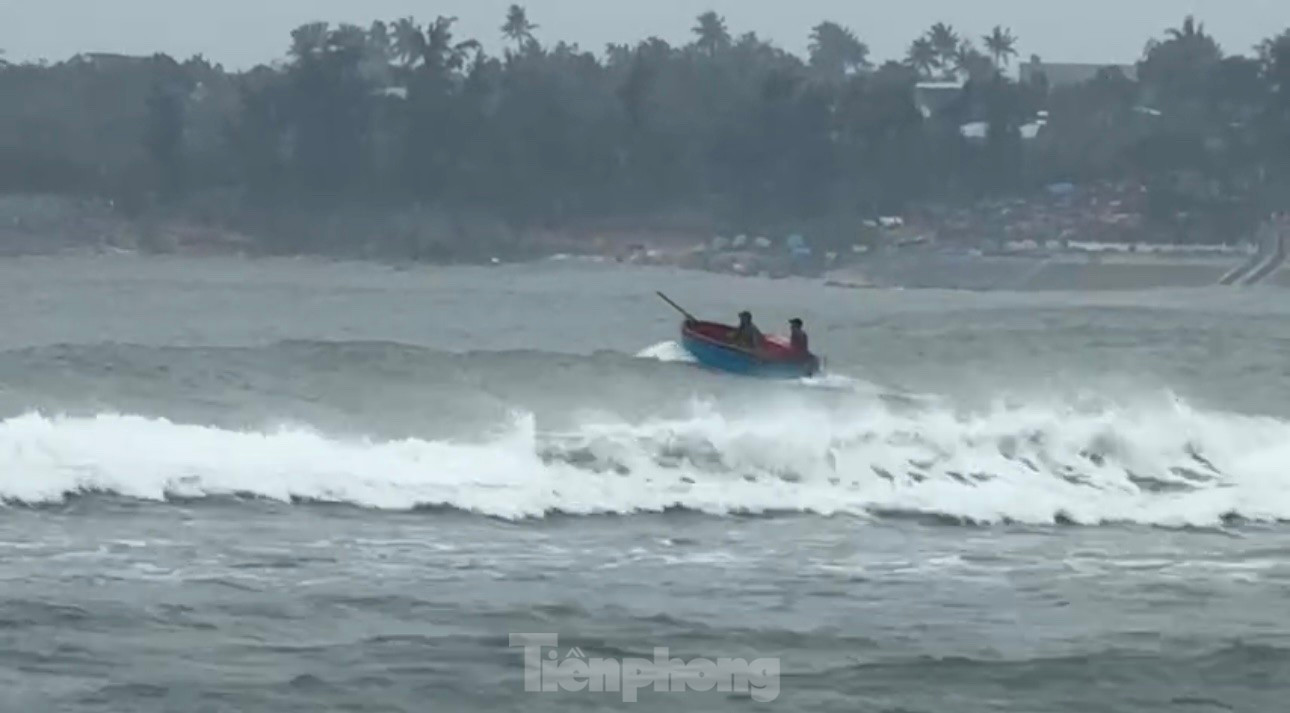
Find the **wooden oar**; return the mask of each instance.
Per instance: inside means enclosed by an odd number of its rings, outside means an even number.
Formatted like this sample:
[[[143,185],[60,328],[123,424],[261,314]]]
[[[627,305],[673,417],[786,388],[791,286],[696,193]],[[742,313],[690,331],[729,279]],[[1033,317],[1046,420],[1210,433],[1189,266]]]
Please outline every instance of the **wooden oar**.
[[[684,316],[689,322],[697,322],[697,319],[663,293],[660,291],[655,293],[664,301]]]

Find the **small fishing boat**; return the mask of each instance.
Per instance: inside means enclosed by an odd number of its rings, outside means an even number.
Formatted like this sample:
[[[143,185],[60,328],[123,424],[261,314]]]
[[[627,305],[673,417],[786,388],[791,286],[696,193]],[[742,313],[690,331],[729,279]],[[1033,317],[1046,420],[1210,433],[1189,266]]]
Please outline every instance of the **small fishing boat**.
[[[661,293],[661,297],[686,317],[681,329],[682,347],[703,366],[731,373],[749,376],[792,379],[815,376],[821,369],[821,360],[814,355],[795,351],[786,337],[766,335],[759,349],[751,350],[732,343],[737,328],[727,325],[697,320]]]

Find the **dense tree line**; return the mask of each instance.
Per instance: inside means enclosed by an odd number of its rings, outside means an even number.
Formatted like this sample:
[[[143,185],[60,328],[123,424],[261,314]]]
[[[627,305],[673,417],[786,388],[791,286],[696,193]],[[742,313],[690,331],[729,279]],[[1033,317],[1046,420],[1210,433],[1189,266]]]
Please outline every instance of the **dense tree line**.
[[[1042,75],[1022,83],[1008,77],[1019,40],[1000,26],[976,41],[941,23],[911,43],[906,58],[878,64],[853,30],[828,21],[813,28],[807,57],[798,57],[750,33],[736,36],[715,12],[697,17],[691,43],[679,47],[655,38],[594,53],[563,42],[545,46],[523,8],[513,6],[499,29],[506,46],[499,56],[454,34],[454,20],[376,22],[367,28],[319,23],[295,29],[284,61],[233,74],[200,59],[82,57],[54,65],[0,63],[0,190],[109,195],[125,210],[203,210],[215,221],[288,213],[317,216],[347,209],[385,214],[414,206],[450,214],[485,215],[507,226],[556,228],[601,220],[641,226],[670,220],[734,230],[846,234],[865,219],[929,202],[957,202],[1020,194],[1060,181],[1135,180],[1149,186],[1160,217],[1188,210],[1263,212],[1290,206],[1290,31],[1269,39],[1252,55],[1228,54],[1191,18],[1148,44],[1134,78],[1109,70],[1082,85],[1050,87]],[[966,81],[962,93],[928,113],[917,99],[923,81]],[[983,136],[964,135],[963,125],[987,126]]]

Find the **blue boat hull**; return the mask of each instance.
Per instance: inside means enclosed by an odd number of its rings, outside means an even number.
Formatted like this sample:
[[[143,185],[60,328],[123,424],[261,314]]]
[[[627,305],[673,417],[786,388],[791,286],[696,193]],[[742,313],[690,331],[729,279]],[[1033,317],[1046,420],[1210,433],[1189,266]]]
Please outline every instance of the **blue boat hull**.
[[[776,362],[763,360],[745,351],[716,344],[709,341],[685,335],[682,340],[683,346],[702,366],[735,374],[763,378],[796,379],[815,375],[819,370],[818,359],[804,362]]]

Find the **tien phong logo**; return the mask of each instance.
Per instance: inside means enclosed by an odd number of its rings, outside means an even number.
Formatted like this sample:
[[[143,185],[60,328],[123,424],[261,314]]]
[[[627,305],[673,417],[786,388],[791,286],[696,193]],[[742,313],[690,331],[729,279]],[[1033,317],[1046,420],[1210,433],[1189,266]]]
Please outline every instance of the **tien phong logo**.
[[[747,695],[756,702],[767,703],[776,700],[780,693],[780,660],[771,658],[762,658],[751,661],[736,658],[694,659],[688,661],[671,657],[667,647],[655,647],[653,659],[631,658],[624,659],[589,657],[577,646],[561,651],[557,634],[510,634],[510,647],[524,649],[524,691],[534,693],[579,692],[602,693],[621,693],[623,702],[636,703],[642,690],[652,687],[654,693],[667,694],[715,692]]]

